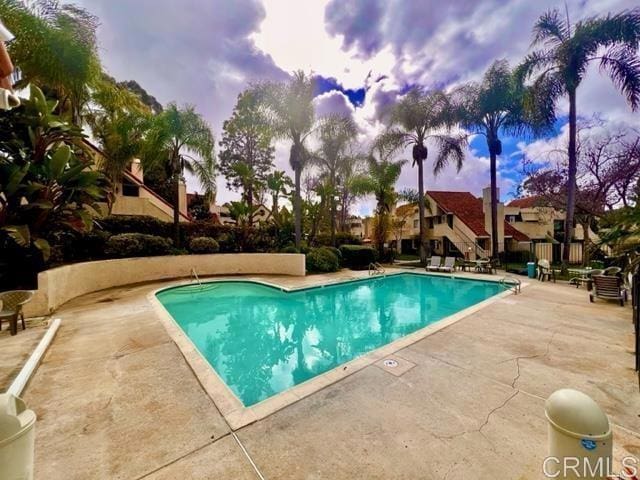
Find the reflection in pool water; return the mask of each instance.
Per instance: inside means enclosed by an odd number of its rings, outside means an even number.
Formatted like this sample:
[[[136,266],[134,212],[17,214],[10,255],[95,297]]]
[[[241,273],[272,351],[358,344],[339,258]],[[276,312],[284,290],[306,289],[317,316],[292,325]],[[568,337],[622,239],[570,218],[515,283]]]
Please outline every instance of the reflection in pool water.
[[[205,284],[202,289],[191,286],[172,288],[158,293],[157,297],[207,360],[245,406],[250,406],[326,371],[499,293],[502,288],[496,283],[411,274],[401,274],[288,293],[265,285],[238,281]]]

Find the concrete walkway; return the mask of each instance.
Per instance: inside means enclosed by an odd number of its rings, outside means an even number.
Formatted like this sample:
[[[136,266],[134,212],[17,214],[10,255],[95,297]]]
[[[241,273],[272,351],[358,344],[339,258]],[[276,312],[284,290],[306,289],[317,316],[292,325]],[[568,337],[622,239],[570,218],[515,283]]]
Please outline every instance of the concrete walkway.
[[[591,395],[607,412],[615,425],[615,457],[640,454],[640,396],[633,368],[631,310],[609,303],[590,304],[585,290],[564,285],[533,282],[521,295],[508,297],[393,355],[400,363],[402,375],[374,364],[260,421],[236,431],[234,435],[155,316],[146,296],[149,292],[169,283],[138,286],[95,293],[69,303],[56,314],[64,320],[55,341],[23,396],[37,413],[36,472],[37,479],[259,479],[249,456],[265,479],[542,478],[542,462],[546,452],[546,423],[543,412],[544,399],[557,388],[572,387]],[[358,275],[347,271],[337,275],[315,276],[304,279],[261,277],[283,285],[309,284]]]

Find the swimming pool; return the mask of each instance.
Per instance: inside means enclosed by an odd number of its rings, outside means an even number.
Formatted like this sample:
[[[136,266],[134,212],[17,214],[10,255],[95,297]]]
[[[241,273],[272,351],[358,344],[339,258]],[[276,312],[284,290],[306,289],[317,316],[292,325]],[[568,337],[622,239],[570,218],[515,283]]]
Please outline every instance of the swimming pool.
[[[169,288],[157,293],[157,298],[212,367],[243,404],[248,407],[400,338],[504,291],[499,283],[437,276],[404,273],[287,292],[275,287],[249,281],[223,281]]]

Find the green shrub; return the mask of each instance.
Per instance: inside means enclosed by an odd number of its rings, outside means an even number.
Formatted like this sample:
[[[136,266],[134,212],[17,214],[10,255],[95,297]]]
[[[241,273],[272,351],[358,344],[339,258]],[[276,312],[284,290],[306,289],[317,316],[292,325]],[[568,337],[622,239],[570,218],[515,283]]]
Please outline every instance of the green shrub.
[[[325,248],[319,248],[315,249],[311,249],[307,255],[306,253],[306,270],[310,272],[320,272],[324,273],[337,271],[340,267],[340,262],[337,256],[332,251]]]
[[[320,247],[329,250],[334,253],[341,263],[342,261],[342,255],[341,251],[337,248],[330,246],[326,246],[324,247]]]
[[[210,237],[195,237],[190,240],[189,245],[190,251],[197,254],[207,254],[216,253],[220,250],[220,246],[216,240]]]
[[[336,244],[338,247],[345,244],[356,245],[362,244],[361,238],[352,234],[348,232],[336,232],[335,237]],[[315,237],[315,243],[322,246],[331,246],[331,239],[330,234],[323,233],[319,234]]]
[[[146,256],[167,255],[172,252],[172,243],[169,239],[158,236],[134,233],[129,233],[111,236],[106,243],[105,252],[110,258],[121,258]]]
[[[288,245],[280,250],[280,253],[300,253],[297,248],[293,245]]]
[[[339,249],[342,255],[343,265],[347,267],[355,270],[368,268],[369,264],[376,261],[376,254],[374,249],[368,246],[354,245],[342,245]]]
[[[115,235],[130,233],[135,233],[160,236],[170,238],[173,233],[171,222],[165,222],[150,216],[134,215],[112,215],[100,220],[98,222],[103,229]]]

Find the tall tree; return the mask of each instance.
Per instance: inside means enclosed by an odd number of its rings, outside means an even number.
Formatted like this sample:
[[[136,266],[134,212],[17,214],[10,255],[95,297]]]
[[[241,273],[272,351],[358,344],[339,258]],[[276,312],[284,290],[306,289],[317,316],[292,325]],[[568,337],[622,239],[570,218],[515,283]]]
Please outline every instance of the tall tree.
[[[279,200],[281,196],[289,194],[289,189],[293,187],[293,183],[284,171],[276,170],[268,175],[266,179],[266,186],[270,193],[272,198],[272,216],[277,226],[280,224],[280,215]]]
[[[559,98],[569,97],[569,132],[568,155],[567,204],[563,244],[563,266],[567,263],[574,230],[573,226],[576,200],[576,182],[577,160],[576,148],[577,136],[577,91],[591,63],[599,62],[600,70],[606,73],[615,85],[625,96],[632,109],[636,110],[640,105],[640,61],[638,54],[640,39],[640,8],[616,14],[590,18],[571,24],[568,14],[564,18],[558,10],[551,10],[542,15],[534,25],[532,45],[543,47],[527,55],[517,70],[523,79],[534,77],[529,105],[546,104],[545,111],[552,112]]]
[[[313,79],[301,71],[296,71],[288,82],[265,83],[256,87],[261,99],[269,112],[270,123],[277,138],[289,140],[291,144],[289,160],[291,166],[294,171],[294,183],[295,189],[293,199],[296,247],[300,247],[302,235],[301,184],[301,177],[303,169],[308,162],[310,156],[306,146],[306,140],[314,132],[315,116],[313,102],[315,87]]]
[[[331,245],[336,246],[337,201],[338,187],[338,173],[347,159],[349,145],[355,138],[357,134],[357,125],[350,118],[333,115],[323,120],[318,130],[320,146],[313,158],[325,176],[330,190],[329,202],[330,214],[330,237]]]
[[[180,211],[180,193],[179,186],[185,169],[194,174],[201,184],[206,194],[211,195],[215,190],[215,179],[216,173],[214,151],[214,138],[210,127],[201,115],[196,112],[193,106],[178,108],[175,103],[171,103],[160,115],[154,117],[152,126],[146,136],[141,155],[144,161],[158,165],[166,165],[171,174],[174,192],[173,202],[174,214],[174,242],[177,247],[180,243],[179,223]]]
[[[352,144],[348,152],[340,166],[338,174],[339,180],[340,216],[340,230],[343,232],[349,232],[348,218],[350,208],[354,201],[356,196],[353,189],[354,185],[354,180],[359,177],[362,173],[363,164],[366,163],[366,155],[361,154],[356,147]]]
[[[219,144],[221,150],[219,154],[220,164],[220,170],[227,180],[227,186],[233,189],[241,189],[243,193],[243,198],[251,211],[257,195],[257,190],[263,186],[269,173],[273,169],[274,151],[272,144],[273,134],[265,115],[264,109],[255,92],[248,90],[240,94],[233,112],[231,118],[224,122],[222,139]]]
[[[492,253],[495,257],[499,252],[498,243],[498,222],[497,207],[498,203],[497,186],[497,158],[502,152],[502,145],[500,139],[500,134],[518,135],[528,130],[539,131],[551,125],[541,124],[535,120],[549,118],[542,115],[527,115],[524,108],[525,88],[521,81],[510,68],[507,60],[497,60],[488,69],[480,83],[469,83],[457,89],[455,93],[459,109],[461,126],[475,134],[483,135],[487,143],[490,159],[491,197],[491,225]]]
[[[397,148],[387,143],[386,139],[382,138],[377,140],[367,159],[367,172],[354,179],[354,191],[360,195],[374,194],[376,201],[375,214],[376,218],[374,235],[380,258],[384,256],[384,245],[390,224],[389,219],[392,207],[395,203],[397,198],[395,187],[400,175],[403,166],[407,163],[405,160],[393,161],[392,157]]]
[[[425,211],[424,162],[428,156],[427,142],[435,146],[438,151],[434,164],[434,174],[439,173],[450,162],[454,162],[458,170],[462,167],[467,136],[450,134],[450,130],[457,122],[457,113],[449,95],[441,91],[427,91],[417,86],[404,95],[391,110],[390,121],[390,128],[386,135],[385,141],[397,142],[406,147],[412,146],[413,166],[418,166],[418,189],[419,225],[420,229],[419,248],[421,261],[425,263],[427,255]]]

